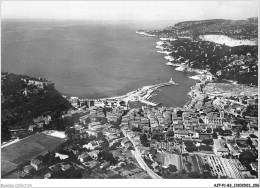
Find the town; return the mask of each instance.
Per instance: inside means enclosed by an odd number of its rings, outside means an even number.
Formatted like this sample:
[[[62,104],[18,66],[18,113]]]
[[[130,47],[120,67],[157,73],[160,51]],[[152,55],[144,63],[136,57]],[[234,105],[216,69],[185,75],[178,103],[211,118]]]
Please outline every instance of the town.
[[[121,96],[107,98],[83,99],[76,96],[66,96],[59,93],[54,87],[54,83],[42,78],[25,76],[2,72],[1,77],[1,160],[1,175],[3,179],[138,179],[258,179],[258,73],[257,18],[250,18],[246,20],[225,20],[221,19],[181,22],[161,30],[148,31],[140,30],[135,33],[161,39],[156,43],[157,53],[167,60],[168,69],[185,72],[189,78],[196,80],[188,93],[189,99],[182,107],[163,107],[159,101],[152,101],[160,87],[178,87],[178,83],[174,82],[172,78],[167,82],[144,86]],[[129,104],[139,102],[138,107],[133,107]]]
[[[39,138],[53,145],[39,155],[21,156],[30,159],[20,163],[5,174],[4,178],[79,178],[94,179],[98,178],[113,179],[125,178],[130,179],[151,179],[212,178],[229,178],[233,179],[248,178],[258,178],[258,122],[257,113],[258,95],[256,87],[239,85],[234,83],[219,83],[211,79],[209,80],[207,75],[201,74],[201,81],[194,86],[189,93],[191,100],[181,108],[145,105],[140,108],[131,108],[123,102],[121,97],[113,99],[113,104],[110,99],[95,100],[81,100],[76,97],[63,97],[71,103],[72,108],[63,112],[60,119],[63,128],[54,129],[51,125],[52,119],[50,115],[33,118],[34,123],[28,127],[27,131],[34,134],[14,143],[9,143],[2,145],[2,151],[14,150],[15,144],[21,148],[28,140]],[[39,83],[33,83],[26,81],[27,85],[36,84],[39,89]],[[14,160],[5,163],[18,163],[19,158]]]

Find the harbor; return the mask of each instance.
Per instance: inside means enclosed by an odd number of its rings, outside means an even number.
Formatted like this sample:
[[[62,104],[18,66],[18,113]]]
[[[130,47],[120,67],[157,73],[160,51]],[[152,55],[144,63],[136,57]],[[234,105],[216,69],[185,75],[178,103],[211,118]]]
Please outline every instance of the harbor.
[[[93,99],[80,99],[80,101],[93,101],[96,107],[97,106],[105,106],[105,102],[107,104],[113,104],[117,103],[118,104],[123,101],[126,105],[127,106],[129,102],[139,102],[143,103],[147,105],[154,106],[158,106],[160,103],[148,100],[155,95],[152,94],[157,90],[162,87],[174,85],[179,86],[179,84],[172,80],[172,78],[171,77],[170,81],[153,85],[145,86],[136,90],[130,92],[125,95],[114,97],[109,98]]]

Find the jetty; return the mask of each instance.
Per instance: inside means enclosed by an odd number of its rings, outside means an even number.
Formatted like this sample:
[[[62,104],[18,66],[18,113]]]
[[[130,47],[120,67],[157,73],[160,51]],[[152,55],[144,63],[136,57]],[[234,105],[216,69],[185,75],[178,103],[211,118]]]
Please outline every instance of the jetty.
[[[138,101],[145,104],[152,106],[157,106],[161,103],[149,101],[148,99],[152,97],[153,95],[152,93],[156,91],[161,87],[169,86],[173,85],[177,85],[178,86],[179,84],[173,81],[172,77],[170,80],[170,81],[153,85],[145,86],[141,87],[143,88],[137,88],[139,89],[130,92],[125,95],[115,97],[98,99],[81,99],[81,101],[91,100],[95,102],[95,101],[100,103],[101,102],[106,102],[110,101],[117,102],[123,101],[128,104],[129,102],[133,102]]]

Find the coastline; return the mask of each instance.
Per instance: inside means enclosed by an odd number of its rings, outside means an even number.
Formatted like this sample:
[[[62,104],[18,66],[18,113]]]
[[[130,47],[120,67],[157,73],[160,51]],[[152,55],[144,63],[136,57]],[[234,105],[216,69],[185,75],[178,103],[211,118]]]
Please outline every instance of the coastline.
[[[159,38],[158,36],[149,34],[143,31],[142,32],[138,32],[137,30],[136,34],[144,35],[147,36],[152,37],[156,37],[160,39],[160,41],[157,41],[156,44],[156,48],[159,49],[161,49],[156,52],[159,53],[165,54],[167,55],[163,58],[169,61],[164,65],[176,67],[175,68],[175,70],[181,72],[185,72],[196,73],[196,75],[192,76],[188,76],[188,78],[198,81],[200,82],[197,84],[201,84],[204,81],[210,80],[214,77],[210,72],[206,70],[198,69],[191,68],[183,64],[179,63],[175,63],[172,61],[176,60],[172,57],[168,55],[173,52],[169,51],[163,51],[163,50],[168,48],[163,47],[163,46],[167,40],[172,41],[176,40],[178,39],[170,38]],[[191,94],[196,85],[193,85],[190,89],[190,90],[186,95],[188,96],[188,100],[187,101],[182,107],[183,108],[188,108],[189,104],[192,102],[193,98]],[[191,38],[189,37],[178,37],[181,38]]]
[[[158,103],[151,101],[149,101],[150,98],[154,96],[153,92],[158,91],[159,88],[162,87],[174,85],[176,85],[178,86],[179,84],[173,81],[172,78],[171,78],[169,82],[161,83],[153,85],[144,86],[133,91],[127,93],[127,94],[120,96],[112,97],[108,98],[92,99],[79,99],[80,101],[93,100],[91,101],[101,102],[108,101],[119,102],[123,101],[127,104],[130,102],[139,102],[152,106],[156,106],[160,104],[160,102]]]
[[[205,75],[212,75],[206,70],[199,69],[195,69],[191,68],[179,63],[172,63],[175,59],[168,55],[173,52],[169,51],[164,51],[165,48],[163,46],[167,40],[173,41],[178,39],[172,38],[162,38],[164,37],[159,38],[158,36],[147,33],[143,31],[136,31],[136,34],[144,35],[150,37],[156,37],[160,39],[156,43],[156,47],[154,48],[160,49],[156,52],[158,53],[165,54],[164,59],[168,60],[168,62],[164,64],[175,67],[176,72],[177,71],[182,72],[196,73],[197,75],[192,76],[188,76],[188,78],[199,81],[201,81],[205,79]],[[159,89],[152,90],[154,91],[149,91],[151,87],[155,85],[150,85],[148,86],[143,86],[133,91],[129,91],[129,92],[123,95],[104,98],[100,98],[94,99],[88,98],[78,99],[81,101],[94,100],[92,101],[101,102],[107,100],[115,102],[122,101],[130,101],[134,102],[139,101],[139,102],[153,106],[157,106],[160,102],[156,104],[156,103],[144,100],[143,98],[138,99],[134,97],[136,97],[136,93],[143,90],[147,90],[148,95],[144,98],[148,100],[151,97],[153,92],[158,90]],[[187,94],[188,98],[188,102],[192,101],[191,100],[189,93],[188,95],[189,91]],[[186,101],[185,104],[181,107],[184,107],[187,103]],[[175,107],[179,107],[181,106],[177,106]]]
[[[69,109],[63,111],[55,109],[59,116],[47,116],[49,126],[47,128],[42,122],[36,124],[36,131],[30,124],[28,131],[33,134],[22,139],[14,140],[0,147],[7,153],[4,162],[17,165],[15,171],[10,171],[2,177],[8,179],[10,174],[19,172],[29,167],[24,163],[18,163],[16,158],[8,157],[9,153],[16,157],[20,156],[24,162],[32,157],[42,161],[52,178],[55,178],[56,169],[54,167],[59,165],[70,165],[71,169],[79,169],[83,179],[103,178],[108,179],[116,178],[139,179],[192,179],[194,174],[200,179],[222,179],[222,175],[226,173],[225,179],[252,179],[256,176],[244,165],[244,161],[239,160],[244,148],[257,156],[256,145],[253,149],[252,144],[242,145],[250,135],[258,136],[258,107],[258,86],[250,88],[252,84],[249,86],[237,84],[236,80],[224,80],[211,69],[214,61],[207,61],[209,66],[193,66],[189,53],[190,50],[181,39],[171,43],[169,38],[157,38],[161,40],[153,39],[147,41],[154,41],[149,44],[149,56],[143,56],[141,63],[149,59],[149,67],[157,72],[161,68],[170,74],[157,73],[160,78],[162,74],[164,79],[158,79],[156,74],[145,75],[144,69],[138,68],[145,79],[144,83],[139,80],[138,86],[132,87],[116,96],[123,86],[119,85],[113,94],[102,96],[102,89],[95,95],[85,96],[94,98],[81,99],[70,95],[66,96],[60,92],[61,98],[71,104]],[[249,130],[238,129],[237,127],[246,126],[234,121],[245,119]],[[105,85],[117,83],[104,78],[100,85],[96,82],[95,87],[102,87],[103,81]],[[46,118],[44,112],[37,119],[33,118],[33,122]],[[220,153],[217,147],[220,142],[225,153]],[[46,172],[42,170],[41,178],[46,177]],[[171,87],[179,83],[184,87]],[[173,76],[174,80],[167,81],[169,76]],[[185,52],[179,51],[178,47],[183,47]],[[22,94],[27,98],[26,88]],[[181,101],[180,103],[172,103],[175,99]],[[53,156],[61,158],[58,160],[52,160]],[[132,79],[126,79],[127,83],[132,83]],[[247,111],[248,107],[253,107],[253,111]],[[252,164],[258,163],[256,156]],[[45,102],[37,102],[41,105],[46,106]],[[204,62],[198,58],[198,65]],[[92,82],[81,79],[87,82],[86,87]],[[142,32],[135,33],[150,36]],[[5,147],[13,143],[14,147]],[[246,171],[250,176],[242,175]],[[158,98],[153,96],[160,92]],[[130,106],[138,102],[138,106]],[[125,73],[121,78],[128,77]],[[156,51],[153,46],[156,41]],[[21,156],[25,153],[31,156]],[[136,56],[130,55],[131,60]],[[79,94],[85,91],[80,89]],[[105,159],[104,155],[111,157]],[[68,171],[71,175],[75,172]],[[128,170],[133,166],[135,169]],[[236,142],[242,144],[237,146]],[[125,66],[126,62],[121,62]],[[36,146],[30,144],[34,142]],[[36,155],[31,153],[35,151]],[[164,66],[160,65],[164,62]]]

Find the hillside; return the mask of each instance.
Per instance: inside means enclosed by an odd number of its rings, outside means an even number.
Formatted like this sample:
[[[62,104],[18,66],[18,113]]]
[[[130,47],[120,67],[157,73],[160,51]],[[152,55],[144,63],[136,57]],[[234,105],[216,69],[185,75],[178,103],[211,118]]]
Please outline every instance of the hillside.
[[[2,73],[1,76],[1,109],[1,120],[2,130],[12,129],[27,128],[30,123],[32,123],[33,118],[49,115],[54,119],[59,117],[62,111],[69,109],[71,106],[69,102],[54,88],[54,84],[44,79],[40,78],[32,78],[27,76],[14,74]]]
[[[161,49],[157,52],[166,54],[165,59],[169,60],[168,65],[181,66],[181,67],[205,70],[209,71],[212,75],[220,80],[231,80],[243,84],[253,85],[258,86],[258,25],[258,18],[250,18],[246,20],[228,20],[218,19],[210,20],[188,21],[178,23],[161,30],[145,31],[140,30],[136,33],[150,36],[159,37],[161,41],[157,43],[156,48]]]
[[[258,34],[258,18],[250,18],[246,20],[234,20],[216,19],[208,20],[190,21],[180,22],[172,26],[167,27],[163,30],[143,31],[151,35],[154,35],[158,37],[164,37],[173,38],[186,37],[194,39],[199,39],[197,38],[201,35],[212,34],[217,34],[224,35],[237,39],[248,39],[257,38]]]

